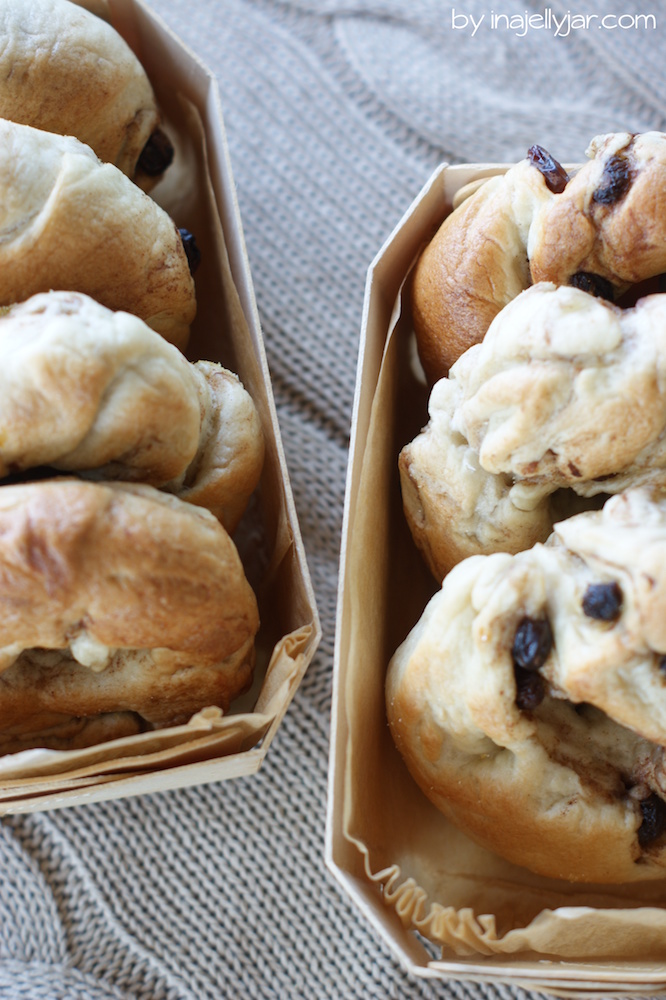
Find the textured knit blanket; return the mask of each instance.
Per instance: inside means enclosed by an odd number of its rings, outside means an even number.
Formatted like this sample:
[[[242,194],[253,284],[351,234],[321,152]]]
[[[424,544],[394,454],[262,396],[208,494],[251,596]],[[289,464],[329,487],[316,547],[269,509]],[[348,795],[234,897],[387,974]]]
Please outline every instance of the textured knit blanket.
[[[575,27],[573,15],[598,14],[601,6],[586,0],[550,0],[551,28],[525,27],[525,15],[545,12],[536,0],[467,0],[454,6],[431,0],[155,0],[151,5],[218,76],[243,222],[290,473],[323,626],[324,638],[258,775],[245,779],[49,813],[7,818],[0,823],[0,998],[100,1000],[203,1000],[207,998],[485,998],[526,996],[518,989],[414,980],[328,876],[323,860],[330,703],[339,540],[364,280],[368,263],[440,161],[518,161],[536,141],[562,161],[579,161],[591,136],[605,131],[666,129],[663,95],[666,81],[666,8],[660,3],[606,0],[601,11],[617,18]],[[656,29],[646,28],[638,16],[656,11]]]

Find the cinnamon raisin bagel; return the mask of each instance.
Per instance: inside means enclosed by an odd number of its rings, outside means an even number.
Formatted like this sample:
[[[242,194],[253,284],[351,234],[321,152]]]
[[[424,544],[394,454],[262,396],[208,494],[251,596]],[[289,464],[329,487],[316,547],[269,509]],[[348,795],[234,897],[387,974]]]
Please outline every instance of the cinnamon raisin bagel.
[[[254,638],[259,624],[257,604],[232,541],[210,512],[140,484],[96,484],[67,478],[0,488],[0,726],[5,738],[35,739],[40,733],[74,726],[76,720],[116,716],[126,730],[126,713],[133,713],[145,729],[181,723],[207,704],[225,708],[250,682],[254,656]]]
[[[145,482],[211,509],[229,532],[235,528],[261,475],[264,449],[263,434],[255,405],[235,374],[212,362],[189,363],[181,353],[133,314],[111,311],[80,292],[39,293],[0,316],[0,477],[41,466],[103,480],[114,479]]]
[[[0,117],[48,131],[76,137],[91,147],[100,159],[113,164],[147,190],[154,185],[171,161],[173,148],[160,126],[160,117],[152,87],[138,59],[116,30],[103,20],[69,0],[4,0],[0,7],[0,32],[3,42],[0,54]]]
[[[132,312],[181,350],[186,344],[196,309],[195,287],[180,233],[167,213],[111,163],[102,164],[89,147],[70,136],[62,136],[0,119],[0,305],[11,305],[39,292],[55,289],[81,291],[111,309]]]
[[[415,333],[421,361],[430,384],[442,377],[469,346],[482,340],[495,315],[528,285],[541,281],[575,285],[611,301],[629,287],[666,271],[666,134],[652,131],[641,135],[617,133],[594,137],[587,150],[588,162],[570,175],[538,145],[531,148],[526,158],[501,176],[489,179],[446,218],[416,264],[411,281],[411,298]]]
[[[585,512],[557,525],[551,540],[516,555],[498,554],[468,558],[453,569],[390,664],[387,682],[387,709],[391,731],[409,769],[424,793],[446,816],[482,846],[541,875],[581,882],[614,883],[663,878],[666,874],[666,500],[664,494],[644,488],[611,498],[601,512]]]
[[[603,501],[603,497],[642,484],[666,485],[666,295],[650,295],[626,310],[573,287],[541,282],[521,293],[495,317],[482,343],[472,346],[431,390],[428,426],[401,452],[399,463],[405,512],[414,538],[439,581],[455,563],[470,555],[504,551],[514,553],[546,539],[556,518]]]

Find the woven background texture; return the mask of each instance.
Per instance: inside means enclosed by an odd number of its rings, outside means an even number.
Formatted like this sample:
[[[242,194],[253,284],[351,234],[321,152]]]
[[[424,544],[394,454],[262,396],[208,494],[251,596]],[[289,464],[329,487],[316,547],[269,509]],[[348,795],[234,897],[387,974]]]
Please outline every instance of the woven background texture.
[[[476,33],[452,27],[453,6],[433,0],[153,0],[151,5],[218,77],[236,186],[290,474],[323,627],[323,640],[258,775],[247,779],[41,814],[5,818],[0,825],[0,997],[33,1000],[215,1000],[226,997],[355,1000],[452,997],[470,1000],[526,997],[520,989],[416,980],[407,974],[327,873],[323,862],[330,704],[338,559],[354,382],[365,273],[375,253],[440,161],[516,161],[537,141],[563,162],[580,160],[590,138],[601,131],[665,129],[666,8],[606,0],[604,11],[639,15],[656,9],[657,31],[577,29],[564,36],[490,29],[490,10],[510,14],[541,13],[545,7],[534,0],[466,0],[454,10],[484,20]],[[552,0],[548,6],[560,17],[575,6]],[[591,0],[576,0],[576,14],[599,9]]]

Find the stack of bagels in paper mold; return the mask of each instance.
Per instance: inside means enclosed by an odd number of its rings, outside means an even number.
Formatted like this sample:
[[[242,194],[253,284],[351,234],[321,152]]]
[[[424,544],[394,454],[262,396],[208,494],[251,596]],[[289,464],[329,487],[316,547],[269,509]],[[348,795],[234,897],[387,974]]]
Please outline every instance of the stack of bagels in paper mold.
[[[386,694],[390,730],[414,779],[443,814],[482,846],[543,876],[593,883],[619,883],[666,877],[666,293],[666,134],[605,134],[592,139],[584,166],[567,170],[539,145],[504,173],[466,187],[411,272],[408,288],[419,359],[430,387],[428,424],[399,454],[404,512],[415,541],[441,587],[390,662]]]
[[[148,193],[170,165],[173,154],[149,80],[134,54],[109,22],[70,0],[5,0],[0,7],[0,307],[0,753],[29,747],[70,748],[184,722],[205,705],[226,706],[252,682],[258,606],[231,536],[261,475],[265,443],[256,407],[235,374],[214,363],[187,360],[184,353],[195,312],[196,238],[178,227]]]

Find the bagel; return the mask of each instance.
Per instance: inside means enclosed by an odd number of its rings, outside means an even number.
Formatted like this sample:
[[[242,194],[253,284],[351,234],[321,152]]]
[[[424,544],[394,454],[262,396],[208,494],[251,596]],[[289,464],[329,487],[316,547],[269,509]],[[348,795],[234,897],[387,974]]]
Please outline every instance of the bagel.
[[[235,528],[261,475],[264,447],[260,420],[252,400],[234,374],[211,362],[192,363],[135,315],[111,311],[80,292],[39,293],[0,316],[0,478],[44,465],[60,472],[75,472],[90,478],[139,481],[174,492],[182,498],[209,508],[230,532]]]
[[[483,342],[470,348],[431,390],[428,426],[400,453],[399,464],[404,509],[412,534],[438,580],[463,557],[499,551],[514,553],[546,539],[555,520],[582,507],[601,503],[605,496],[642,484],[666,485],[666,295],[648,296],[626,311],[574,287],[540,283],[519,294],[493,321]]]
[[[4,739],[31,740],[43,732],[65,732],[85,720],[116,717],[125,732],[128,712],[134,715],[142,729],[180,724],[209,704],[225,709],[250,683],[259,620],[256,601],[230,537],[211,513],[142,484],[101,484],[64,479],[0,487],[0,726]]]
[[[0,303],[6,306],[26,299],[38,292],[60,289],[83,292],[111,309],[132,312],[181,350],[185,347],[196,310],[195,288],[180,233],[169,215],[112,164],[102,164],[89,147],[70,136],[61,136],[5,120],[0,120]]]
[[[160,126],[160,117],[152,87],[138,59],[116,30],[103,20],[69,0],[5,0],[0,7],[0,31],[3,41],[0,57],[0,117],[48,131],[74,136],[91,147],[102,161],[112,163],[146,190],[154,185],[171,161],[174,150]]]
[[[572,284],[605,298],[615,299],[631,285],[658,276],[666,267],[666,134],[651,132],[640,135],[617,133],[594,137],[586,153],[590,159],[571,176],[540,146],[531,147],[526,158],[502,175],[489,179],[449,214],[416,263],[411,279],[410,292],[414,328],[419,355],[429,384],[444,376],[463,352],[482,340],[492,320],[517,294],[538,281]]]
[[[582,882],[617,883],[664,878],[666,867],[666,496],[642,487],[609,499],[602,511],[585,512],[556,525],[551,540],[516,555],[475,556],[455,566],[389,664],[386,688],[387,713],[393,738],[417,784],[442,813],[480,845],[543,876]]]

